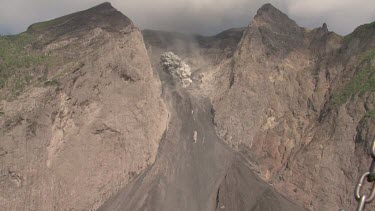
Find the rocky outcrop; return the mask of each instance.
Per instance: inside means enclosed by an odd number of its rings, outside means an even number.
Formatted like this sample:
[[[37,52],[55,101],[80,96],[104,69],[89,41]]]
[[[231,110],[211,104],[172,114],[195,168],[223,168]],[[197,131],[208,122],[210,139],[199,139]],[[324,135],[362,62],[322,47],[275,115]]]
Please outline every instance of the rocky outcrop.
[[[107,2],[96,7],[46,22],[34,24],[25,32],[15,36],[0,36],[0,178],[0,205],[5,210],[172,210],[303,210],[323,210],[354,209],[357,203],[352,195],[354,186],[361,174],[369,169],[370,159],[368,151],[375,134],[375,58],[375,23],[359,26],[351,35],[343,37],[329,31],[327,25],[311,30],[300,27],[286,15],[269,4],[263,5],[247,28],[231,29],[214,36],[185,35],[177,33],[146,30],[141,33],[130,20],[115,9]],[[179,69],[190,85],[183,89],[173,83],[170,66]],[[162,56],[167,51],[175,52],[180,58],[170,53]],[[375,205],[368,205],[367,209],[373,209]]]
[[[357,204],[352,195],[355,184],[362,173],[368,170],[371,161],[368,155],[368,149],[374,137],[374,84],[373,80],[374,56],[374,23],[362,25],[348,36],[342,37],[330,31],[325,23],[319,28],[311,30],[300,27],[292,20],[268,3],[261,8],[245,31],[241,41],[235,42],[237,35],[223,32],[236,48],[228,57],[221,57],[218,63],[213,57],[200,56],[210,63],[200,63],[194,67],[193,62],[187,64],[192,66],[194,86],[198,86],[196,94],[211,97],[213,105],[214,122],[219,135],[232,148],[252,160],[261,177],[272,184],[282,193],[292,198],[298,203],[311,210],[336,210],[340,208],[353,209]],[[187,60],[199,52],[214,52],[221,56],[225,51],[217,45],[210,44],[220,35],[208,40],[200,39],[198,47],[191,54],[187,44],[183,46],[172,43],[164,48],[172,49],[178,46],[183,58]],[[150,54],[159,45],[155,42],[151,42],[146,37],[146,41]],[[180,38],[168,34],[170,40]],[[164,36],[158,40],[165,40]]]
[[[343,37],[329,31],[326,23],[319,28],[310,30],[299,27],[295,22],[270,4],[266,4],[261,8],[245,31],[240,42],[236,37],[240,34],[225,32],[207,39],[201,39],[191,49],[191,41],[180,35],[159,32],[157,36],[151,36],[151,32],[143,32],[150,55],[157,55],[155,49],[174,49],[192,67],[193,91],[196,95],[210,97],[213,103],[214,124],[220,137],[231,147],[250,160],[262,178],[271,183],[282,193],[292,198],[298,203],[311,210],[334,210],[339,208],[352,209],[357,205],[351,193],[360,175],[367,170],[370,162],[367,150],[374,136],[373,115],[373,58],[373,24],[367,24],[358,28],[350,35]],[[231,53],[225,54],[227,48],[220,48],[220,39],[236,47]],[[207,62],[196,62],[196,54]],[[210,56],[209,52],[216,52],[210,55],[218,55],[219,60],[215,60],[215,56]]]
[[[154,162],[162,133],[166,129],[167,112],[164,104],[160,97],[160,82],[153,74],[141,33],[130,20],[112,7],[108,2],[91,9],[46,22],[34,24],[22,35],[33,36],[33,41],[28,47],[30,53],[50,58],[47,62],[34,66],[35,70],[42,69],[30,77],[30,82],[18,96],[11,98],[5,97],[12,93],[10,82],[1,90],[4,97],[1,102],[0,129],[0,207],[4,210],[94,210],[113,194],[132,180]],[[24,66],[23,75],[29,70]]]
[[[366,171],[370,163],[366,150],[374,136],[374,126],[363,122],[371,121],[374,89],[373,88],[373,49],[374,38],[370,23],[365,30],[359,28],[345,38],[328,31],[326,23],[320,29],[309,30],[303,29],[271,5],[267,4],[260,8],[244,35],[233,57],[233,68],[229,70],[233,76],[230,87],[222,94],[218,94],[213,100],[215,116],[218,132],[225,142],[238,151],[246,151],[248,155],[254,159],[263,178],[273,184],[281,192],[291,197],[309,210],[336,210],[340,208],[355,209],[356,203],[351,193],[361,173]]]

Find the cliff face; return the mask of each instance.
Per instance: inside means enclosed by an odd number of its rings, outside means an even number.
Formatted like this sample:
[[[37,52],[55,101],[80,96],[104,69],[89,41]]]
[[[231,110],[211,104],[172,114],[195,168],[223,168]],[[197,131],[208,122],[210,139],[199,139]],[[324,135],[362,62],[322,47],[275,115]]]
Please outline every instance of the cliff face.
[[[371,165],[368,151],[375,133],[375,23],[359,26],[351,35],[343,37],[329,31],[326,25],[312,30],[302,28],[287,16],[269,4],[262,6],[248,27],[228,30],[214,36],[185,35],[177,33],[147,30],[140,32],[131,21],[107,3],[96,7],[49,21],[31,25],[26,32],[13,36],[0,36],[0,203],[0,207],[6,210],[143,210],[301,210],[323,210],[354,209],[356,203],[352,193],[358,178]],[[160,66],[160,55],[167,51],[174,51],[191,69],[192,85],[182,89]]]
[[[368,169],[370,163],[367,149],[375,135],[373,122],[374,102],[374,24],[363,25],[345,38],[328,31],[325,24],[319,29],[307,30],[300,27],[293,21],[269,4],[260,9],[247,29],[233,57],[233,66],[230,71],[233,76],[230,86],[224,94],[216,95],[213,100],[218,133],[230,146],[239,151],[245,151],[254,159],[263,178],[274,184],[277,189],[291,197],[307,208],[314,210],[335,210],[339,208],[354,209],[356,203],[352,195],[353,189],[360,175]]]
[[[368,149],[375,134],[374,119],[374,47],[375,38],[374,23],[362,25],[348,36],[343,37],[329,31],[326,24],[319,28],[311,30],[300,27],[291,19],[271,5],[266,3],[258,12],[248,27],[236,35],[225,32],[226,42],[221,39],[216,43],[232,43],[236,48],[228,54],[224,50],[219,48],[220,44],[213,44],[216,36],[198,39],[185,43],[196,43],[193,53],[185,53],[191,51],[188,44],[182,46],[171,43],[163,45],[165,49],[179,51],[192,67],[195,78],[196,94],[210,97],[213,104],[214,121],[219,136],[230,146],[241,154],[253,161],[254,167],[261,177],[272,184],[281,192],[289,196],[298,203],[311,210],[337,210],[338,208],[353,209],[357,205],[352,193],[356,182],[362,173],[368,170],[371,161],[368,155]],[[153,54],[157,44],[145,36],[149,52]],[[158,39],[179,40],[178,36],[168,33]],[[206,62],[194,66],[196,54]],[[215,57],[204,52],[220,52],[213,55],[228,55]],[[241,40],[235,38],[243,34]]]
[[[155,159],[161,136],[166,127],[167,112],[164,104],[159,97],[161,93],[160,82],[153,74],[141,33],[129,19],[116,10],[110,4],[106,3],[91,9],[46,22],[34,24],[23,34],[1,38],[8,48],[15,49],[16,44],[23,45],[15,55],[2,56],[3,72],[12,70],[14,75],[3,75],[5,82],[1,91],[0,114],[0,184],[1,188],[0,199],[2,210],[94,210],[110,196],[152,164]],[[31,63],[12,65],[12,59],[25,59]],[[21,42],[26,36],[29,40]]]

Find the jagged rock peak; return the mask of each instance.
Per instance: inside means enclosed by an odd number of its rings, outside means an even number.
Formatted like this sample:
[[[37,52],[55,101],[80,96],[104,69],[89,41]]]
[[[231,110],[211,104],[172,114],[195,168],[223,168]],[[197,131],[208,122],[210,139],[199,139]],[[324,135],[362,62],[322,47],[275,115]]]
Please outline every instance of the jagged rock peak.
[[[268,12],[272,11],[281,12],[280,10],[279,10],[270,3],[268,3],[263,5],[258,9],[257,13]]]
[[[91,8],[91,10],[104,11],[116,11],[116,9],[112,6],[110,2],[106,2],[102,3],[98,5]]]
[[[329,33],[329,31],[326,23],[322,23],[324,24],[320,27],[316,29],[317,32],[323,35]]]
[[[326,23],[323,23],[322,28],[323,29],[326,31],[328,31],[328,28]]]
[[[262,19],[268,22],[279,22],[281,23],[286,21],[291,22],[293,22],[296,26],[296,23],[292,20],[285,14],[271,4],[270,3],[266,3],[268,4],[265,4],[259,8],[255,17],[253,18],[256,19]]]
[[[264,5],[260,8],[252,21],[249,26],[248,31],[245,36],[251,37],[259,39],[258,43],[263,43],[267,50],[267,55],[276,54],[282,55],[291,50],[297,48],[301,47],[303,44],[303,29],[298,26],[296,22],[292,20],[285,14],[270,4],[269,3]]]
[[[116,9],[108,2],[105,2],[89,9],[54,19],[44,22],[37,23],[30,26],[27,31],[30,32],[37,33],[50,32],[65,33],[78,30],[82,31],[82,30],[95,28],[99,27],[108,31],[118,31],[132,24],[131,20]]]
[[[269,3],[267,3],[258,9],[257,13],[252,21],[256,24],[250,24],[250,28],[252,25],[257,27],[260,26],[274,29],[274,31],[283,31],[296,32],[299,34],[301,33],[301,29],[294,20],[290,19],[287,15],[282,12]]]

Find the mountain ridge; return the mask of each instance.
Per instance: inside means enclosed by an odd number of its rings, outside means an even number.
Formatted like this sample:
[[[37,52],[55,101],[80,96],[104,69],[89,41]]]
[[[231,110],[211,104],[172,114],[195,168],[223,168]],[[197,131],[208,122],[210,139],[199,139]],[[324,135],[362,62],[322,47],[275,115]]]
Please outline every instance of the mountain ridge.
[[[47,30],[47,31],[56,28],[63,28],[60,30],[76,30],[80,28],[80,27],[89,29],[95,27],[100,27],[107,30],[112,31],[120,31],[121,29],[133,24],[129,18],[124,15],[112,6],[110,2],[105,2],[89,9],[81,11],[64,16],[47,21],[33,24],[28,27],[27,32],[36,33]]]
[[[55,209],[130,210],[151,209],[168,210],[243,210],[250,207],[255,210],[308,210],[352,209],[357,205],[352,193],[355,182],[368,167],[370,160],[366,153],[375,134],[374,41],[374,22],[360,26],[347,36],[341,36],[329,31],[326,24],[311,30],[303,28],[271,4],[262,5],[248,27],[227,30],[212,36],[189,35],[151,30],[140,31],[131,21],[106,2],[93,8],[49,21],[31,25],[25,33],[11,37],[0,37],[0,69],[4,86],[0,90],[0,145],[0,185],[6,190],[0,194],[0,204],[9,209],[51,210]],[[192,85],[184,90],[160,66],[160,54],[170,50],[181,57],[191,69]]]
[[[14,37],[0,37],[0,58],[4,63],[0,62],[0,70],[5,80],[4,86],[0,91],[0,163],[0,185],[4,191],[0,192],[0,206],[5,210],[95,210],[122,186],[146,169],[155,159],[160,139],[165,128],[168,114],[164,103],[160,98],[160,80],[154,76],[140,31],[118,12],[108,5],[104,5],[65,17],[71,18],[77,22],[66,22],[64,18],[57,21],[64,24],[55,26],[53,21],[40,28],[40,31],[29,31]],[[119,19],[113,22],[106,21],[106,17]],[[96,10],[104,11],[97,15]]]

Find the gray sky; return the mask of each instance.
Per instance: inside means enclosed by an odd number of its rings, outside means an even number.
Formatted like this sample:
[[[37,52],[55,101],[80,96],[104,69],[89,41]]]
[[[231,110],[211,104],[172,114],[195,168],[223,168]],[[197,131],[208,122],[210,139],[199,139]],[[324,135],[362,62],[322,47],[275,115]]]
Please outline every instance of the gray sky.
[[[142,29],[156,29],[192,33],[196,33],[208,35],[217,33],[228,28],[236,27],[247,26],[259,7],[266,3],[271,3],[297,22],[301,26],[309,28],[314,28],[320,26],[326,21],[329,29],[341,35],[345,35],[351,32],[358,26],[362,24],[375,21],[375,0],[271,0],[267,1],[263,0],[108,0],[115,7],[131,19],[136,25]],[[25,31],[30,24],[54,18],[91,7],[103,2],[103,0],[0,0],[0,34],[13,34]]]

